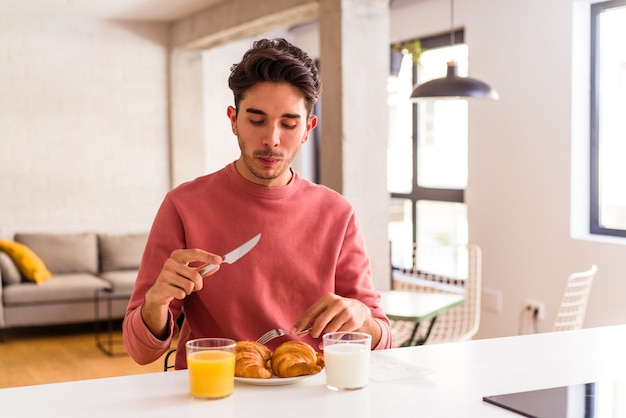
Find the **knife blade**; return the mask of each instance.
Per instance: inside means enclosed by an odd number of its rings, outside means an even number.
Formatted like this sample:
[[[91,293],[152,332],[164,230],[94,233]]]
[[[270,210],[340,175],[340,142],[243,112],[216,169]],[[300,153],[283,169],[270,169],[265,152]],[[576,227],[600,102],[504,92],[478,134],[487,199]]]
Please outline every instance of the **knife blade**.
[[[223,263],[227,263],[231,264],[235,262],[240,258],[250,251],[259,241],[261,237],[261,232],[237,248],[231,251],[225,255]],[[219,265],[215,264],[209,264],[200,270],[199,273],[203,276],[215,269]]]

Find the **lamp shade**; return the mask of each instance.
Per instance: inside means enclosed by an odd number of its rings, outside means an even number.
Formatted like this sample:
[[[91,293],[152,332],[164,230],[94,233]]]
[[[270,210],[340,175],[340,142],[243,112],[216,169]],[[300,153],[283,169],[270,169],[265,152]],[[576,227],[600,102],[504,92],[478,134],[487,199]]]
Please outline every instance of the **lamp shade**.
[[[479,80],[467,77],[462,77],[458,76],[457,62],[452,61],[447,63],[447,74],[445,78],[434,79],[424,83],[416,85],[410,97],[413,101],[432,99],[452,99],[475,98],[499,100],[499,96],[498,92],[487,84]]]

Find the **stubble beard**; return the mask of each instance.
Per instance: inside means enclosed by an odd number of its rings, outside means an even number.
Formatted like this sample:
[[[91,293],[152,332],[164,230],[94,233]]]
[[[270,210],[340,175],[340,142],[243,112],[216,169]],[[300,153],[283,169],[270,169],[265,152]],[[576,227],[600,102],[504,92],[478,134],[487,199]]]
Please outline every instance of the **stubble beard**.
[[[280,177],[290,166],[295,156],[295,153],[287,158],[285,158],[283,154],[273,152],[269,149],[262,151],[255,151],[251,158],[246,152],[246,150],[240,140],[239,142],[243,161],[250,173],[259,179],[264,180],[273,180]],[[280,167],[269,172],[256,170],[254,166],[257,157],[276,158],[280,159]]]

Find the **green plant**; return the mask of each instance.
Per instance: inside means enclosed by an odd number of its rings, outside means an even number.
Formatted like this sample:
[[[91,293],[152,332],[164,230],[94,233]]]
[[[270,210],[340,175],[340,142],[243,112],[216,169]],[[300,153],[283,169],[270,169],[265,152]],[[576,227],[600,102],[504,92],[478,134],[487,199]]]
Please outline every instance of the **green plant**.
[[[434,239],[440,244],[444,246],[446,246],[451,245],[452,241],[452,240],[449,233],[447,232],[438,232],[434,234]]]
[[[410,41],[402,42],[392,44],[391,47],[392,50],[400,51],[404,54],[411,54],[412,60],[415,64],[419,64],[420,57],[423,51],[421,43],[419,39]]]

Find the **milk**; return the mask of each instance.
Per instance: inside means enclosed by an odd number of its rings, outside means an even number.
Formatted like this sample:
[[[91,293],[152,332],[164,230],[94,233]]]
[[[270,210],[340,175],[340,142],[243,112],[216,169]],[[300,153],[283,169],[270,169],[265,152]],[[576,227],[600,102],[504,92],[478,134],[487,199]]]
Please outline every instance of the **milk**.
[[[339,343],[330,345],[324,347],[324,356],[327,387],[334,390],[349,390],[362,388],[368,385],[369,377],[370,347],[362,344]]]

